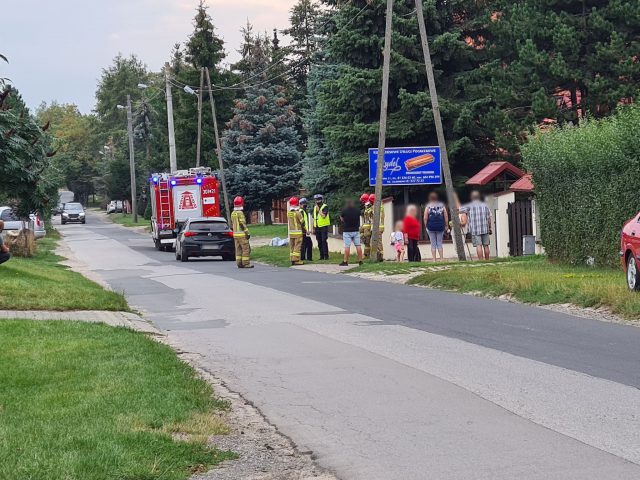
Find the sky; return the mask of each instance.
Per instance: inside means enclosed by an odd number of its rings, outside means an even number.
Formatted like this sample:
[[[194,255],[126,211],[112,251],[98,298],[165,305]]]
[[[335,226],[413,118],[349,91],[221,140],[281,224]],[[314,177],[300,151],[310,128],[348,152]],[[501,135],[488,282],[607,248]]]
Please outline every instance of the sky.
[[[8,0],[2,2],[2,27],[0,31],[0,53],[9,58],[9,64],[0,61],[0,77],[8,77],[19,90],[29,107],[34,109],[43,102],[75,103],[82,113],[89,113],[95,105],[95,89],[103,68],[107,67],[119,52],[126,56],[134,53],[153,71],[159,71],[176,42],[184,43],[193,29],[192,23],[198,0]],[[288,11],[296,0],[206,0],[217,32],[225,41],[228,62],[238,60],[237,50],[241,40],[240,27],[246,24],[247,18],[254,26],[254,31],[270,31],[274,28],[282,29],[288,25]]]

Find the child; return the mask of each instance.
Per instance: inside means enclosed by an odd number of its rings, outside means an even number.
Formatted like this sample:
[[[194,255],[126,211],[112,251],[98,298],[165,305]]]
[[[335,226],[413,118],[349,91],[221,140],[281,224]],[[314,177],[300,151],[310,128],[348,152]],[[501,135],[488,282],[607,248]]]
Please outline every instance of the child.
[[[396,261],[401,263],[404,259],[405,251],[405,243],[404,234],[402,230],[403,225],[401,221],[398,221],[395,226],[395,231],[391,235],[391,244],[394,245],[396,253]]]

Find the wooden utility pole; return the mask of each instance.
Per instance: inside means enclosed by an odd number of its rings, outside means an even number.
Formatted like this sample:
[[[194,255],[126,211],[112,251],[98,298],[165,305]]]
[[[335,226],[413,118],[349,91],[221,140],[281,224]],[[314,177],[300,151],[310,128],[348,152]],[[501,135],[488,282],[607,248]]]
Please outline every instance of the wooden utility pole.
[[[198,119],[197,142],[196,163],[196,167],[200,167],[201,149],[202,115],[203,92],[204,84],[204,67],[201,67],[200,76],[200,87],[198,93]]]
[[[227,221],[231,224],[230,211],[231,213],[229,199],[227,191],[224,166],[222,154],[222,149],[219,134],[216,115],[215,104],[213,97],[212,86],[208,66],[205,70],[208,88],[214,127],[214,131],[216,143],[216,147],[219,164],[220,176],[223,190],[223,194]]]
[[[127,125],[129,145],[130,169],[131,193],[131,204],[134,223],[138,223],[137,208],[137,203],[136,178],[135,169],[134,146],[133,129],[132,108],[130,95],[127,95],[127,103],[126,107],[127,113]]]
[[[451,218],[453,222],[453,226],[454,238],[458,259],[462,261],[466,260],[464,248],[464,241],[461,228],[457,203],[452,181],[445,140],[439,107],[439,104],[430,54],[422,4],[422,0],[415,0],[416,9],[422,46],[430,96],[436,131],[438,142],[440,148],[442,169],[444,177],[448,204],[452,213]]]
[[[166,98],[167,106],[168,128],[169,147],[170,167],[170,172],[175,172],[177,169],[176,148],[175,139],[173,110],[172,94],[170,80],[170,66],[167,61],[165,64],[165,76]]]
[[[382,241],[380,231],[380,222],[382,202],[382,186],[384,163],[384,156],[386,132],[390,66],[391,40],[392,28],[393,0],[387,0],[385,31],[385,37],[383,55],[383,72],[380,119],[378,146],[378,152],[376,170],[375,196],[370,259],[374,262],[377,260],[378,243]]]

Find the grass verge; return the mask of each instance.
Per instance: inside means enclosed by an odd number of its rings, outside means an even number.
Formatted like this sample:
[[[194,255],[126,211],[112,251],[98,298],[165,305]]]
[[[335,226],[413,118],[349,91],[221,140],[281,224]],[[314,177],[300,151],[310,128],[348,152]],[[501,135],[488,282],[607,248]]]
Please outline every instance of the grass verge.
[[[640,295],[627,290],[624,276],[620,270],[569,266],[550,263],[545,257],[532,257],[524,259],[513,260],[492,265],[479,266],[475,268],[460,264],[454,265],[448,270],[424,273],[410,280],[410,284],[421,285],[465,292],[479,292],[484,294],[497,296],[507,294],[522,302],[541,304],[571,303],[583,307],[596,307],[605,306],[615,313],[628,318],[640,316]]]
[[[138,227],[142,226],[150,228],[150,221],[145,219],[139,214],[137,223],[133,221],[133,215],[130,214],[118,213],[107,214],[107,218],[113,222],[127,227]]]
[[[276,238],[274,237],[286,238],[288,235],[288,226],[285,224],[276,224],[272,225],[258,224],[250,224],[248,226],[251,236],[255,237]]]
[[[372,263],[367,262],[351,271],[356,272],[378,273],[386,275],[395,275],[409,273],[427,269],[431,267],[443,267],[447,266],[460,265],[460,262],[456,261],[433,262],[429,260],[420,262],[406,262],[399,263],[391,261],[379,262]],[[473,265],[484,264],[491,264],[518,261],[511,257],[505,258],[496,258],[486,261],[473,261]]]
[[[170,348],[131,330],[81,322],[56,321],[0,320],[0,412],[0,478],[90,480],[114,479],[125,480],[182,480],[236,455],[206,447],[206,437],[227,432],[218,414],[227,405],[214,399],[211,387],[176,357]]]
[[[290,251],[288,246],[283,247],[262,246],[258,247],[252,248],[251,256],[253,260],[281,267],[291,267],[290,256],[289,258]],[[310,263],[317,264],[339,264],[343,259],[343,255],[338,253],[330,252],[330,260],[315,260]],[[357,257],[352,254],[350,258],[350,264],[357,265]],[[314,248],[313,253],[313,258],[318,259],[319,257],[319,250]],[[352,253],[354,250],[352,247]]]
[[[123,295],[105,290],[99,285],[87,279],[81,275],[58,263],[63,258],[53,253],[60,236],[55,230],[49,230],[47,237],[37,242],[38,252],[33,258],[20,258],[14,257],[0,267],[0,309],[23,310],[98,310],[127,311],[129,308]]]

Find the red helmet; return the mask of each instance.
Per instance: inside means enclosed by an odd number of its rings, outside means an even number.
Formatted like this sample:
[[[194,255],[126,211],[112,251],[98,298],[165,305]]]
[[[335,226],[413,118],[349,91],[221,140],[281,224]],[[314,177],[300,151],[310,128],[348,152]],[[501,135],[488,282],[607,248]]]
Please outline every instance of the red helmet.
[[[299,205],[299,201],[297,197],[294,196],[289,199],[289,205],[292,207],[296,207]]]
[[[233,203],[235,207],[240,207],[244,205],[244,198],[240,196],[236,196],[238,197],[235,197]]]
[[[368,198],[368,202],[370,203],[374,203],[375,201],[375,194],[370,194]]]
[[[360,202],[363,203],[367,203],[369,201],[370,197],[370,195],[366,193],[363,193],[360,198]]]

